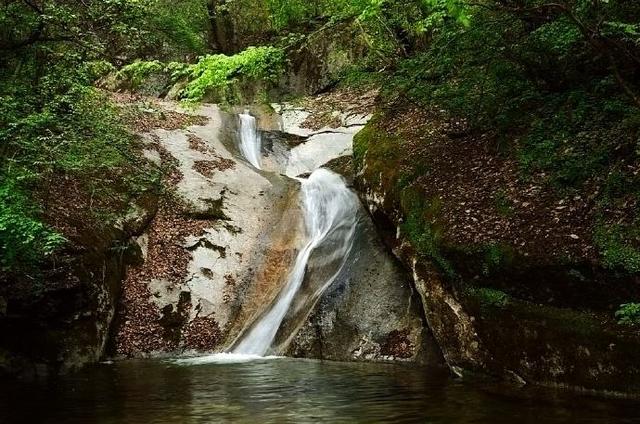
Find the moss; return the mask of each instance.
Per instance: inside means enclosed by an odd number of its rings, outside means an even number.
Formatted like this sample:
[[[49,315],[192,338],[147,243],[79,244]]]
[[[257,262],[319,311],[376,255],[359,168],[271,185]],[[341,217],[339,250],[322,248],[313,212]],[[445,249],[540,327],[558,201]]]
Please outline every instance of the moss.
[[[401,230],[408,238],[418,253],[435,261],[438,266],[443,270],[445,274],[451,278],[455,278],[457,274],[451,263],[444,257],[441,251],[441,232],[437,224],[437,219],[440,213],[441,203],[439,198],[426,199],[423,193],[412,187],[408,187],[401,191],[401,197],[400,204],[405,220],[401,225]]]
[[[465,302],[472,312],[476,313],[481,319],[482,326],[489,329],[497,325],[503,326],[502,331],[511,331],[508,327],[533,325],[547,328],[558,334],[568,334],[587,339],[593,337],[597,334],[601,337],[609,331],[611,321],[607,322],[605,315],[597,316],[591,313],[570,309],[536,304],[515,298],[500,290],[489,287],[471,287],[466,288],[463,292]]]
[[[367,183],[371,187],[379,186],[391,202],[398,206],[404,217],[401,229],[419,254],[433,260],[449,276],[453,278],[457,275],[452,266],[440,252],[441,232],[438,223],[442,201],[436,197],[427,199],[425,194],[413,184],[415,180],[426,173],[427,169],[424,163],[414,157],[408,158],[402,155],[405,142],[400,136],[388,132],[384,127],[380,115],[373,118],[354,138],[354,163],[357,170],[361,170]]]
[[[488,288],[478,288],[472,287],[467,289],[466,294],[472,298],[476,299],[480,304],[484,310],[492,308],[503,308],[508,304],[510,299],[509,295],[499,290]]]
[[[406,166],[401,169],[399,176],[396,182],[396,190],[402,190],[411,185],[420,177],[427,174],[429,169],[428,166],[420,161],[414,161],[410,166]]]
[[[372,138],[372,127],[371,123],[370,123],[354,136],[353,143],[353,156],[354,164],[358,169],[362,169],[364,164],[364,160],[369,146],[370,141]]]
[[[363,169],[365,156],[367,157],[365,173],[365,178],[371,186],[382,184],[384,189],[389,189],[394,187],[398,178],[399,174],[401,155],[401,150],[399,147],[403,144],[400,137],[390,134],[380,127],[378,120],[375,116],[354,138],[354,163],[357,169]]]

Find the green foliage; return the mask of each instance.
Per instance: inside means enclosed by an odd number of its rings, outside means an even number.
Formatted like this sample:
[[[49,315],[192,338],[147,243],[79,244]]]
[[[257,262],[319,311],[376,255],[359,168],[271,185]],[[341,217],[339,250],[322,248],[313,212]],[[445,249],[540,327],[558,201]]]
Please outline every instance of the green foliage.
[[[203,57],[191,69],[191,80],[183,92],[184,97],[190,100],[201,100],[209,89],[223,87],[230,84],[238,77],[245,77],[256,80],[260,79],[274,82],[281,74],[284,63],[284,52],[280,49],[273,47],[250,47],[242,52],[232,56],[220,55],[211,55]]]
[[[533,45],[537,46],[538,51],[543,50],[547,50],[555,54],[562,55],[570,54],[572,48],[580,44],[582,37],[578,28],[566,19],[559,19],[542,25],[533,31],[530,36],[529,42]]]
[[[180,80],[184,80],[188,83],[179,95],[185,100],[195,102],[201,101],[212,90],[228,88],[242,80],[274,82],[281,76],[284,69],[285,55],[282,49],[270,46],[250,47],[235,55],[230,56],[219,54],[200,57],[197,63],[192,65],[179,62],[172,62],[165,64],[159,61],[137,61],[122,68],[117,74],[117,79],[127,83],[128,87],[139,88],[151,77],[157,75],[165,75],[172,84]]]
[[[203,99],[209,90],[228,87],[240,78],[247,78],[253,80],[275,81],[281,75],[284,64],[284,52],[280,49],[273,47],[250,47],[244,51],[232,56],[221,55],[223,54],[204,56],[197,63],[190,68],[189,77],[190,81],[182,93],[183,98],[192,101],[199,101]]]
[[[90,61],[83,64],[84,71],[89,81],[95,81],[108,75],[116,71],[115,66],[111,63],[105,60],[97,60],[95,61]]]
[[[38,212],[28,197],[12,177],[5,174],[0,180],[0,271],[6,271],[13,269],[27,267],[40,260],[50,255],[65,242],[64,237],[49,228],[37,219]]]
[[[191,67],[187,64],[182,62],[170,62],[164,67],[163,71],[169,75],[171,81],[175,82],[188,76],[191,71]]]
[[[634,274],[640,273],[640,249],[634,246],[633,241],[640,238],[640,226],[627,227],[620,225],[609,225],[600,224],[596,230],[594,239],[601,252],[603,259],[605,265],[610,268],[623,270],[629,273]]]
[[[143,81],[153,74],[164,71],[165,67],[161,62],[156,60],[154,61],[136,61],[122,68],[118,73],[118,78],[129,80],[131,83],[132,88],[138,88],[143,82]]]
[[[424,107],[444,109],[451,115],[466,118],[473,130],[492,136],[501,143],[502,152],[518,158],[522,178],[541,175],[561,193],[577,193],[599,187],[597,202],[600,223],[594,237],[606,266],[632,273],[638,272],[640,255],[638,212],[620,210],[640,198],[640,180],[632,171],[640,158],[638,143],[640,109],[632,93],[640,93],[637,59],[640,55],[637,23],[640,19],[640,4],[627,2],[558,2],[551,5],[534,0],[526,0],[518,7],[506,7],[504,2],[490,1],[477,6],[456,2],[460,9],[456,12],[454,2],[429,0],[421,16],[422,30],[428,37],[430,43],[407,57],[395,61],[393,76],[383,85],[382,94],[389,101],[403,97]],[[511,213],[508,199],[497,192],[495,200],[497,210],[506,217]],[[627,215],[626,224],[615,224],[620,215]],[[419,39],[419,32],[413,31],[412,38]]]
[[[207,2],[203,0],[116,0],[77,2],[7,0],[0,9],[0,123],[0,265],[1,269],[27,274],[64,243],[64,238],[46,223],[50,195],[70,181],[74,182],[75,196],[87,195],[87,199],[75,199],[79,202],[87,201],[85,219],[96,218],[96,225],[110,225],[116,210],[126,209],[128,198],[146,190],[157,181],[157,177],[135,151],[137,142],[120,121],[119,112],[106,96],[91,87],[92,82],[114,72],[114,64],[141,59],[119,71],[121,77],[130,79],[135,86],[157,71],[169,72],[173,78],[184,77],[190,70],[186,64],[174,63],[165,66],[159,60],[187,60],[205,52],[209,25]]]
[[[0,254],[3,270],[30,272],[28,268],[36,266],[64,242],[64,238],[42,221],[42,214],[46,211],[48,194],[63,181],[71,179],[77,180],[79,189],[96,197],[93,208],[87,207],[87,220],[91,214],[104,216],[113,202],[123,202],[122,195],[133,195],[153,181],[147,176],[144,164],[138,163],[133,151],[135,140],[122,125],[116,109],[105,95],[86,85],[95,73],[88,67],[78,66],[70,73],[64,63],[51,67],[36,88],[15,84],[3,85],[0,106],[0,151],[2,158],[0,165],[0,195],[2,202],[0,209]],[[106,226],[110,222],[100,222]]]
[[[315,5],[313,1],[297,0],[269,0],[267,1],[273,27],[278,30],[300,23],[314,16],[316,12],[319,12],[317,2]]]
[[[510,299],[509,295],[499,290],[494,289],[490,288],[473,288],[469,289],[468,293],[479,300],[483,308],[503,308],[508,304]]]
[[[0,47],[10,58],[16,54],[33,53],[34,48],[67,55],[74,54],[85,59],[107,59],[112,62],[131,61],[135,58],[149,57],[184,60],[186,56],[205,52],[208,33],[208,14],[205,0],[120,0],[73,2],[64,2],[53,0],[41,0],[33,3],[20,0],[6,0],[0,11]]]
[[[493,243],[484,248],[484,258],[482,266],[483,275],[488,276],[495,272],[499,272],[504,266],[513,260],[513,250],[507,245]]]
[[[619,309],[615,313],[615,317],[617,318],[620,325],[640,326],[640,303],[628,303],[626,304],[622,304]]]
[[[359,65],[354,65],[342,71],[339,77],[339,84],[344,87],[359,88],[380,86],[384,81],[385,75],[370,70],[362,69]]]
[[[146,32],[150,38],[145,42],[150,48],[162,46],[165,51],[156,52],[152,55],[157,58],[163,57],[183,60],[187,57],[196,54],[202,54],[206,52],[209,26],[209,13],[207,9],[207,0],[145,0],[147,4],[147,24]]]

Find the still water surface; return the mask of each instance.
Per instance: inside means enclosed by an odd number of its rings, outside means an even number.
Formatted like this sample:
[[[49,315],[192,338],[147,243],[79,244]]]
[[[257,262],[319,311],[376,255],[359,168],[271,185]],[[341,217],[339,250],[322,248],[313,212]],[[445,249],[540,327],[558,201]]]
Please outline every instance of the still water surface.
[[[561,392],[494,387],[489,385],[457,381],[447,375],[412,366],[338,363],[285,359],[273,359],[239,363],[217,364],[188,364],[165,361],[130,361],[97,366],[67,377],[40,383],[16,383],[0,382],[0,422],[49,423],[101,423],[162,424],[235,422],[248,423],[311,423],[320,422],[365,423],[383,422],[394,423],[588,423],[640,423],[640,406],[637,402],[576,396]]]

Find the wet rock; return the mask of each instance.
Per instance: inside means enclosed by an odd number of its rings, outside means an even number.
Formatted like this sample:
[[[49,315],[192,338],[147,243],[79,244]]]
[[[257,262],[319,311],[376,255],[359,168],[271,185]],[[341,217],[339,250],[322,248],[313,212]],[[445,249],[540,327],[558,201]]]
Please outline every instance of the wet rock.
[[[313,308],[310,315],[288,347],[287,352],[295,356],[348,361],[409,361],[432,365],[442,364],[442,358],[437,345],[426,324],[419,296],[412,288],[410,276],[406,274],[380,240],[366,212],[362,209],[359,213],[359,221],[357,235],[346,266]],[[325,265],[320,255],[310,261],[305,281],[324,276],[322,270]]]

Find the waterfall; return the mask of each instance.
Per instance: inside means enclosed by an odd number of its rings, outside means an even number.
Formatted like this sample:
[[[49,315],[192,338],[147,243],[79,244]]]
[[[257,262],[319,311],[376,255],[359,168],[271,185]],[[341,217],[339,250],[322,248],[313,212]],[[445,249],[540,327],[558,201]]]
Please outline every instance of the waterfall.
[[[318,169],[312,173],[308,179],[301,179],[301,194],[307,242],[298,254],[285,286],[265,313],[256,320],[233,349],[233,353],[261,355],[266,354],[275,338],[277,332],[304,280],[306,267],[310,257],[314,250],[321,245],[331,254],[329,260],[340,259],[340,265],[333,275],[326,280],[320,290],[327,288],[340,272],[352,247],[357,223],[358,200],[356,195],[346,187],[342,177],[326,169]]]
[[[256,169],[261,169],[261,139],[258,133],[256,121],[255,117],[249,114],[249,111],[245,111],[245,113],[239,114],[240,122],[240,149],[245,159],[251,163]]]

